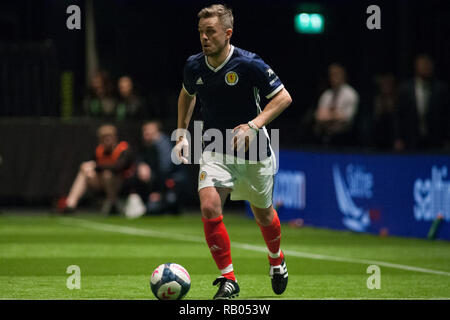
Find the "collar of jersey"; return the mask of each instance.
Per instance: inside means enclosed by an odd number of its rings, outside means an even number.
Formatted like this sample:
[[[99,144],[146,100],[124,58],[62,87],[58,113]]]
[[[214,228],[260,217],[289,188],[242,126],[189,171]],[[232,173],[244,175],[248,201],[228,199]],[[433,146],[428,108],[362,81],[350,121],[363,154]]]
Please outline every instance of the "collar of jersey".
[[[221,65],[220,65],[216,68],[213,67],[208,63],[207,56],[205,56],[205,62],[208,68],[214,72],[216,72],[220,70],[230,59],[233,54],[234,50],[234,46],[232,44],[230,50],[230,51],[227,57]]]

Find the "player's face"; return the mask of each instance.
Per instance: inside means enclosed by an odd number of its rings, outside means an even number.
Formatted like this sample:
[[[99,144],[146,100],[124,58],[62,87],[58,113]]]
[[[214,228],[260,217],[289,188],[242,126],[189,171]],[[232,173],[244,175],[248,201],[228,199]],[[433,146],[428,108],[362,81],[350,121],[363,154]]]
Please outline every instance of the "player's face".
[[[101,142],[103,145],[106,151],[112,151],[112,150],[117,142],[117,140],[116,136],[110,134],[106,134],[101,137]]]
[[[226,46],[231,36],[231,29],[225,30],[222,25],[218,17],[214,16],[209,18],[202,18],[199,20],[199,24],[198,28],[203,52],[206,56],[219,56],[222,52]]]
[[[159,131],[157,125],[152,123],[151,123],[143,126],[142,131],[142,135],[144,143],[149,144],[151,144],[157,139]]]
[[[345,83],[345,74],[344,70],[340,67],[336,66],[330,66],[329,69],[329,78],[330,84],[332,88],[336,88],[340,86],[344,83]]]
[[[433,64],[431,60],[427,58],[423,57],[421,57],[416,60],[416,75],[423,78],[427,79],[432,77],[433,71]]]
[[[126,97],[125,98],[130,96],[133,90],[133,84],[132,80],[128,77],[124,76],[119,79],[118,84],[119,92],[122,97]]]

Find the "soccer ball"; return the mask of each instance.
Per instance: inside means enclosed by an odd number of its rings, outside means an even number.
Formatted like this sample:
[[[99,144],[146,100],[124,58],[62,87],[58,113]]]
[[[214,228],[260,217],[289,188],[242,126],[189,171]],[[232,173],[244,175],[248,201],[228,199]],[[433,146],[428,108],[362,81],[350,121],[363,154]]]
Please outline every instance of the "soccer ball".
[[[175,263],[166,263],[157,267],[152,274],[150,281],[150,287],[153,293],[158,299],[163,300],[177,300],[181,299],[186,295],[190,288],[191,281],[190,276],[186,269],[180,265]]]

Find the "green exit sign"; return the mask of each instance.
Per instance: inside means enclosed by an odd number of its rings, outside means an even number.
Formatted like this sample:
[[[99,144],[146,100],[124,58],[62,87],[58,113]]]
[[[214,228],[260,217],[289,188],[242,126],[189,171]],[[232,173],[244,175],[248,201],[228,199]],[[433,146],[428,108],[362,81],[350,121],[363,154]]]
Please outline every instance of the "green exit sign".
[[[321,34],[324,30],[324,19],[322,14],[316,13],[300,13],[295,16],[294,25],[296,32],[300,33],[309,34]]]

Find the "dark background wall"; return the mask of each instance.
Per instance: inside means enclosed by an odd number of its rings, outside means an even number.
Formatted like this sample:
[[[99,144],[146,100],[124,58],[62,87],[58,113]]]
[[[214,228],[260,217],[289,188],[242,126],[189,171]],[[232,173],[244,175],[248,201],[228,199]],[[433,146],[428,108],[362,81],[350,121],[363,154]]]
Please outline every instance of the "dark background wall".
[[[428,53],[435,59],[437,78],[450,83],[450,8],[445,1],[430,0],[420,1],[393,0],[389,1],[338,0],[305,1],[319,6],[325,18],[325,32],[320,35],[302,35],[294,32],[294,17],[303,1],[277,1],[273,0],[249,1],[225,1],[234,11],[235,25],[232,43],[236,46],[258,53],[278,74],[293,97],[293,105],[269,126],[280,129],[282,147],[301,147],[300,123],[308,109],[314,107],[320,93],[327,85],[326,77],[327,67],[331,62],[340,62],[348,68],[349,81],[360,93],[361,127],[370,126],[370,121],[363,116],[371,113],[375,74],[382,72],[393,72],[400,81],[411,76],[413,71],[413,57],[419,53]],[[2,196],[56,196],[67,191],[79,163],[95,141],[95,125],[76,121],[67,127],[63,135],[54,137],[56,128],[64,128],[64,122],[53,122],[61,116],[60,76],[65,71],[72,71],[74,76],[74,116],[82,115],[81,103],[86,89],[85,50],[85,0],[2,0],[0,4],[0,118],[0,155],[10,152],[9,160],[16,166],[0,168]],[[136,80],[138,90],[147,100],[153,115],[163,119],[166,133],[176,127],[176,98],[181,86],[183,65],[188,56],[200,51],[197,28],[197,11],[215,1],[94,0],[95,21],[100,68],[109,71],[114,79],[127,73]],[[43,166],[49,154],[35,145],[43,138],[46,146],[65,145],[64,137],[81,151],[70,156],[52,148],[54,165]],[[66,25],[66,7],[72,4],[80,5],[82,14],[82,30],[67,30]],[[381,30],[367,30],[366,25],[366,7],[375,3],[381,7]],[[23,180],[16,179],[32,159],[34,176],[23,175]],[[23,182],[12,189],[2,177]],[[139,130],[129,131],[130,139],[137,137]],[[15,162],[20,152],[28,158]],[[51,122],[42,121],[41,117],[54,117]],[[18,121],[17,117],[31,119],[30,122]],[[47,184],[33,182],[45,179]],[[21,189],[24,184],[33,189]],[[27,184],[24,180],[37,178]],[[15,129],[19,133],[12,138]]]
[[[336,61],[342,62],[348,69],[351,84],[361,93],[363,103],[370,100],[373,87],[373,76],[379,72],[391,71],[401,79],[411,76],[413,58],[417,53],[428,52],[435,58],[438,77],[447,82],[450,78],[450,38],[450,10],[444,1],[362,1],[358,0],[324,1],[225,1],[235,12],[235,30],[232,40],[232,44],[258,53],[275,69],[293,96],[294,104],[285,118],[292,122],[300,117],[304,111],[315,103],[320,92],[326,84],[326,68],[329,63]],[[109,71],[115,77],[128,73],[136,78],[141,93],[157,104],[171,104],[180,87],[182,67],[187,57],[200,50],[197,32],[197,11],[212,1],[94,0],[94,6],[100,67]],[[0,27],[0,43],[17,45],[29,42],[45,42],[54,49],[55,57],[51,59],[59,71],[70,70],[75,72],[75,106],[79,109],[85,83],[85,63],[84,22],[81,30],[68,30],[65,26],[67,15],[64,9],[71,4],[78,4],[84,11],[85,3],[81,0],[7,0],[1,2]],[[294,32],[293,21],[299,5],[305,2],[318,4],[325,17],[325,32],[321,35],[301,35]],[[371,4],[379,4],[382,15],[382,29],[370,31],[366,27],[366,7]],[[40,115],[29,106],[25,111],[17,110],[2,111],[0,115]],[[42,115],[58,115],[59,106],[57,97],[52,102],[56,111],[41,110]],[[176,108],[171,105],[161,116],[172,116]]]

